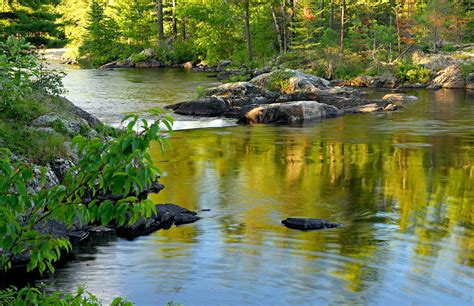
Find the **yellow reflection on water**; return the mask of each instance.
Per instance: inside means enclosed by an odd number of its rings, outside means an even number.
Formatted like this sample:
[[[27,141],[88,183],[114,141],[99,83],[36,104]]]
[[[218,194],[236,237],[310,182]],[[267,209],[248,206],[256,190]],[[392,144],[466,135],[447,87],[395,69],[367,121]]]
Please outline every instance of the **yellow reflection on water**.
[[[472,205],[474,197],[474,151],[457,137],[427,138],[427,145],[416,145],[412,136],[404,132],[372,142],[360,142],[348,143],[343,140],[327,139],[326,134],[342,132],[344,125],[336,121],[333,125],[315,129],[310,133],[303,133],[298,129],[275,127],[241,127],[218,130],[200,130],[177,132],[172,140],[173,149],[167,162],[158,162],[163,159],[158,147],[153,147],[151,152],[157,163],[166,173],[162,180],[166,187],[162,193],[151,196],[158,203],[172,202],[194,210],[209,208],[221,241],[228,245],[260,246],[261,248],[244,248],[238,252],[257,257],[268,248],[285,250],[304,259],[302,269],[316,273],[325,269],[324,259],[328,261],[329,276],[344,280],[348,291],[356,292],[364,290],[366,284],[379,278],[375,263],[384,265],[406,244],[413,244],[413,260],[430,260],[439,256],[442,249],[454,250],[458,264],[474,267],[474,210]],[[280,226],[279,221],[290,216],[300,216],[326,218],[345,223],[343,228],[320,232],[299,232]],[[161,231],[156,234],[161,239],[182,242],[178,247],[190,249],[197,238],[196,227],[190,226],[174,231]],[[415,268],[413,273],[422,275]],[[235,252],[231,246],[227,252]]]

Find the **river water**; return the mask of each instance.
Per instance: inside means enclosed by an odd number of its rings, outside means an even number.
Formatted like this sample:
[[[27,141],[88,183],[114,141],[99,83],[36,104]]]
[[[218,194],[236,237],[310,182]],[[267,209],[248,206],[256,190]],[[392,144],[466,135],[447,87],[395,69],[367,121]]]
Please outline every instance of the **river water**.
[[[164,173],[162,180],[167,189],[152,198],[158,203],[175,203],[194,210],[209,209],[197,223],[173,228],[130,241],[118,239],[82,249],[76,260],[59,269],[47,283],[56,289],[71,290],[83,283],[106,302],[116,295],[126,296],[140,305],[163,305],[171,301],[187,305],[324,305],[341,304],[400,305],[473,305],[474,279],[474,92],[441,90],[412,92],[420,99],[399,112],[351,115],[295,127],[267,125],[225,127],[175,131],[172,140],[173,150],[162,156],[158,147],[152,149],[154,160]],[[209,86],[213,82],[198,74],[189,74],[176,70],[118,70],[112,71],[76,70],[69,73],[66,82],[72,100],[110,123],[117,122],[120,113],[141,110],[150,106],[193,98],[196,85]],[[343,227],[321,231],[300,232],[283,227],[279,221],[290,216],[319,217],[343,223]],[[204,120],[185,127],[206,127],[229,122]],[[192,119],[180,118],[189,123]]]

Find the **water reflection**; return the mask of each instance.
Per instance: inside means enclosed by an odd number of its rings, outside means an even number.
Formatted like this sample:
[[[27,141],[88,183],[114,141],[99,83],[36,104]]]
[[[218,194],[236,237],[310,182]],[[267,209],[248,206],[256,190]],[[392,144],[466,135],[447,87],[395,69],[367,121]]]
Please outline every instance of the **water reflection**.
[[[212,209],[201,213],[204,219],[194,224],[157,232],[133,241],[119,241],[101,249],[85,270],[76,262],[61,270],[52,282],[56,287],[67,288],[85,280],[92,291],[102,290],[106,299],[116,292],[129,296],[141,306],[176,301],[186,305],[209,304],[332,304],[341,303],[398,305],[403,304],[472,305],[474,273],[473,207],[474,191],[474,98],[464,91],[419,91],[420,100],[401,112],[347,116],[304,127],[260,126],[181,131],[174,133],[172,152],[163,158],[158,147],[152,150],[153,157],[165,173],[163,180],[166,190],[153,198],[158,202],[174,202],[194,210]],[[289,216],[314,216],[343,222],[344,227],[318,232],[301,232],[282,227],[279,221]],[[107,275],[107,286],[103,286],[103,274]]]

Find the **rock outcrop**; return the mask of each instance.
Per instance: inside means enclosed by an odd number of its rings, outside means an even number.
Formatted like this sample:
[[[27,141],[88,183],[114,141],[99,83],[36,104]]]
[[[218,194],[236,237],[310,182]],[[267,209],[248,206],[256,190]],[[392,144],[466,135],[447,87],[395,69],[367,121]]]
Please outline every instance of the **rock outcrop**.
[[[237,118],[240,123],[248,124],[263,123],[275,123],[286,124],[299,123],[336,117],[348,112],[391,111],[397,109],[395,102],[385,101],[376,107],[363,107],[373,103],[363,91],[347,87],[332,86],[330,82],[322,78],[300,72],[296,70],[285,69],[262,74],[247,82],[228,83],[207,90],[204,97],[190,101],[168,106],[165,108],[174,110],[177,114],[196,116],[223,116],[231,118]]]
[[[433,85],[437,85],[443,88],[451,88],[456,89],[465,88],[466,84],[466,81],[459,66],[453,65],[443,70],[439,71],[434,79],[430,82],[430,86]]]
[[[341,224],[329,221],[324,219],[310,218],[288,218],[280,222],[285,226],[292,229],[307,230],[316,230],[332,228],[339,227],[343,225]]]

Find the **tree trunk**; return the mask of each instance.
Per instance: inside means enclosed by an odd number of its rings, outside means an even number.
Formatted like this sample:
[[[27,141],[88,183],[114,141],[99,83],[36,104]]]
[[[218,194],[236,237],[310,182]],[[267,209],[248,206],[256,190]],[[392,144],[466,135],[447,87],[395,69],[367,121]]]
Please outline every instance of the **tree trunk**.
[[[186,24],[186,18],[183,18],[181,22],[182,24],[182,37],[183,41],[186,41],[187,39]]]
[[[341,2],[341,11],[340,30],[340,53],[343,54],[344,50],[344,22],[346,6],[346,2],[347,1],[343,0]]]
[[[395,21],[397,33],[397,34],[398,52],[401,53],[401,36],[400,21],[401,23],[400,17],[398,11],[398,9],[395,9]]]
[[[283,49],[285,53],[288,51],[288,41],[287,28],[287,24],[286,5],[286,0],[281,0],[281,5],[280,3],[282,15],[283,41]]]
[[[158,27],[158,42],[160,43],[164,42],[165,38],[164,34],[163,17],[163,0],[156,0],[157,17]]]
[[[271,11],[274,23],[277,36],[277,39],[279,48],[279,52],[280,54],[283,53],[284,47],[283,49],[282,33],[277,19],[275,10],[272,4],[271,6]]]
[[[320,24],[322,28],[324,25],[324,14],[325,0],[320,0],[320,11],[321,9],[320,16]]]
[[[333,29],[334,25],[334,19],[335,7],[335,3],[334,1],[336,0],[331,0],[330,7],[329,25],[329,28]]]
[[[295,0],[289,0],[290,10],[290,16],[289,20],[290,28],[288,33],[289,37],[288,41],[289,43],[290,48],[292,46],[294,34],[292,29],[291,31],[291,27],[293,27],[294,20],[295,14]]]
[[[251,41],[250,22],[250,0],[244,0],[245,21],[245,30],[246,44],[248,56],[248,60],[251,61],[253,60],[253,53]]]
[[[176,0],[172,0],[172,23],[173,39],[175,40],[177,37],[177,32],[178,34],[177,27],[176,8]]]

